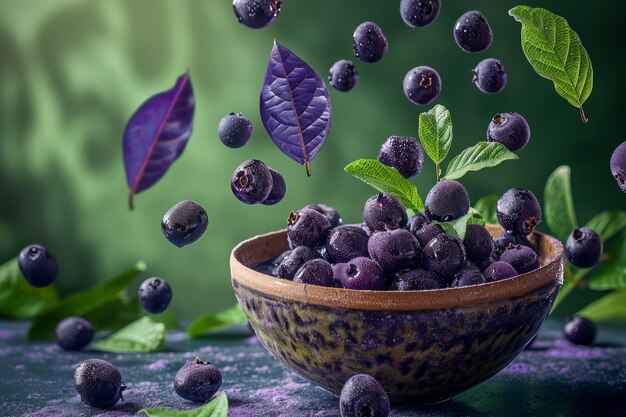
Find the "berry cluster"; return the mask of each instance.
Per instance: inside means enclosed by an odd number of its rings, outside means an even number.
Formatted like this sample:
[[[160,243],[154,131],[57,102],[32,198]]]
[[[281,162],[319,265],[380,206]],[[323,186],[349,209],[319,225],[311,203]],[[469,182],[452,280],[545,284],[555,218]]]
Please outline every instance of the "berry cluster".
[[[276,171],[270,168],[265,164],[258,160],[246,160],[236,168],[231,178],[231,189],[236,198],[247,204],[253,204],[274,205],[281,201],[286,192],[286,184],[284,178]]]

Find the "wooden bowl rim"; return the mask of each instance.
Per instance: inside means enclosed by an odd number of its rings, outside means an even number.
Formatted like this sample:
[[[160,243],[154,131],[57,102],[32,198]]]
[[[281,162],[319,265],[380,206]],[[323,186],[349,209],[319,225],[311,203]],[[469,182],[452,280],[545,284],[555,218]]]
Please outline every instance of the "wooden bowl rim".
[[[418,291],[365,291],[326,287],[304,284],[278,278],[258,272],[248,266],[271,259],[271,254],[263,259],[248,259],[250,249],[256,249],[261,252],[274,251],[273,256],[278,256],[280,244],[286,250],[286,229],[246,239],[232,250],[230,260],[232,283],[235,289],[240,286],[269,297],[329,308],[338,308],[367,311],[395,312],[455,308],[507,300],[522,296],[552,284],[562,285],[563,273],[563,247],[560,241],[551,236],[535,232],[533,238],[537,246],[544,250],[539,251],[541,267],[531,272],[507,279],[495,282],[466,287]],[[488,230],[494,235],[502,230],[499,226],[487,225]]]

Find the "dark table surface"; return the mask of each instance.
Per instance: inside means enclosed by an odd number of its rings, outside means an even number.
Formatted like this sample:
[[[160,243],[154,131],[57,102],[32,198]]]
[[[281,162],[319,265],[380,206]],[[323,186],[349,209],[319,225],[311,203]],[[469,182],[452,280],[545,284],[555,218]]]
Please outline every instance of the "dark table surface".
[[[230,406],[229,416],[238,417],[338,416],[338,401],[334,396],[308,383],[282,366],[267,353],[255,337],[235,332],[225,333],[218,337],[189,340],[183,332],[170,332],[165,350],[157,353],[143,354],[114,354],[91,351],[64,352],[55,343],[27,342],[25,338],[28,322],[0,321],[0,417],[132,416],[143,407],[169,407],[179,409],[189,409],[199,406],[177,397],[172,386],[174,375],[183,363],[198,356],[215,364],[221,369],[224,382],[222,387],[228,395]],[[626,327],[601,326],[596,345],[589,347],[576,347],[561,339],[562,322],[550,320],[544,325],[533,348],[525,351],[509,366],[490,380],[438,406],[393,408],[392,417],[415,416],[626,416]],[[109,410],[93,409],[82,404],[72,384],[72,372],[79,362],[92,357],[107,359],[118,367],[128,388],[125,392],[126,401]]]

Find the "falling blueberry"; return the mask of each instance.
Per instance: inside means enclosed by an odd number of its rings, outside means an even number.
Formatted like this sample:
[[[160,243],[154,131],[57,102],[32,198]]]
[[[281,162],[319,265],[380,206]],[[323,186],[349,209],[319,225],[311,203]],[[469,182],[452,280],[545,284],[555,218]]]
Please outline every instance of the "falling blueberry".
[[[378,382],[372,376],[364,374],[359,374],[353,376],[347,381],[342,389],[340,396],[340,411],[341,417],[387,417],[390,412],[390,403],[387,394]]]
[[[517,113],[499,113],[493,117],[488,127],[487,134],[487,138],[489,142],[498,142],[503,144],[510,151],[515,152],[524,148],[529,142],[531,133],[530,128],[525,118],[521,115]]]
[[[626,193],[626,141],[616,147],[611,157],[610,162],[610,169],[612,174],[621,190]]]
[[[459,17],[454,26],[453,34],[456,43],[463,51],[472,53],[484,51],[491,45],[493,38],[492,30],[486,18],[479,11],[469,11]]]
[[[280,202],[284,197],[286,193],[286,183],[282,175],[276,171],[270,168],[270,172],[272,177],[272,187],[270,193],[266,199],[261,202],[261,204],[266,205],[274,205]]]
[[[534,194],[528,190],[517,188],[506,191],[499,199],[496,205],[496,212],[497,218],[502,227],[508,232],[514,235],[529,235],[542,220],[542,213],[540,205]]]
[[[143,308],[148,312],[154,314],[159,314],[166,310],[169,305],[172,298],[172,291],[170,285],[164,280],[160,278],[154,277],[146,280],[141,284],[138,290],[138,298]]]
[[[231,113],[223,117],[220,121],[218,127],[218,136],[223,144],[231,148],[240,148],[247,144],[252,134],[253,128],[250,120],[241,113]]]
[[[368,63],[373,63],[382,59],[387,52],[388,46],[387,40],[381,28],[376,23],[370,22],[364,22],[355,29],[353,36],[353,47],[356,57],[362,61]]]
[[[176,204],[166,212],[162,220],[161,225],[162,230],[167,240],[178,247],[182,247],[198,240],[206,230],[208,225],[208,217],[204,208],[199,204],[191,200],[186,200]]]
[[[424,152],[420,143],[414,138],[409,137],[391,136],[382,145],[378,157],[379,161],[386,165],[396,169],[406,178],[414,178],[420,174],[424,160]]]
[[[273,184],[272,175],[270,169],[262,162],[258,160],[247,160],[236,168],[231,178],[231,189],[236,198],[247,204],[255,204],[260,203],[268,198],[272,190]]]
[[[594,230],[587,227],[575,228],[567,239],[565,251],[567,258],[573,265],[579,268],[591,268],[598,264],[603,252],[603,243],[601,238]]]
[[[419,105],[424,105],[436,100],[441,91],[441,79],[438,73],[434,68],[426,66],[420,66],[412,69],[406,74],[403,83],[403,90],[406,97],[412,102]]]
[[[329,83],[338,91],[347,92],[351,90],[358,84],[359,76],[355,66],[350,60],[338,60],[330,69],[328,79]]]
[[[121,398],[123,402],[122,392],[127,388],[122,381],[121,375],[117,368],[110,363],[100,359],[89,359],[80,363],[74,372],[74,385],[80,396],[82,402],[87,405],[100,408],[112,408]]]
[[[575,316],[570,319],[567,322],[564,329],[564,334],[567,340],[574,344],[581,345],[591,345],[595,338],[597,332],[595,324],[587,318],[580,316]]]
[[[411,27],[423,27],[429,25],[438,17],[441,6],[440,0],[401,0],[400,5],[400,13],[402,18],[407,25]]]
[[[20,253],[18,257],[18,264],[20,271],[26,280],[30,284],[35,287],[45,287],[53,283],[57,276],[58,270],[56,259],[44,246],[37,244],[33,244],[24,248]]]
[[[465,188],[461,183],[455,180],[441,180],[434,185],[427,195],[424,203],[425,209],[425,213],[429,219],[437,221],[448,222],[460,218],[468,213],[470,206],[470,202],[469,197]]]
[[[195,402],[204,403],[208,402],[220,388],[222,383],[222,375],[218,368],[211,364],[196,357],[195,361],[187,361],[176,374],[173,385],[177,394],[184,399]]]
[[[256,29],[263,28],[273,23],[280,12],[282,3],[281,0],[233,0],[233,10],[238,21],[248,27]]]
[[[93,328],[90,322],[80,317],[71,316],[60,321],[56,327],[55,332],[57,342],[64,350],[79,350],[88,345],[93,338],[94,334]]]
[[[505,87],[507,83],[507,74],[505,68],[499,60],[492,58],[487,58],[479,63],[473,70],[473,82],[477,87],[481,91],[488,94],[493,94],[501,92]]]

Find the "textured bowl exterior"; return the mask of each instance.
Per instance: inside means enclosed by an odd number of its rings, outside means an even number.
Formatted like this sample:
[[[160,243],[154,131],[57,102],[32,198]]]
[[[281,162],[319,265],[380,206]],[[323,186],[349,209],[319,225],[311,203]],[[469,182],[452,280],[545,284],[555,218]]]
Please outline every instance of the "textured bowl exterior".
[[[233,250],[231,265],[235,293],[260,340],[270,353],[290,369],[311,382],[337,395],[347,380],[355,374],[364,373],[374,376],[386,390],[392,402],[435,403],[445,400],[478,384],[496,374],[515,358],[532,338],[549,313],[562,283],[563,268],[562,247],[558,241],[547,236],[537,235],[542,268],[513,279],[472,287],[414,292],[368,292],[310,286],[277,279],[254,271],[246,267],[280,254],[286,244],[285,234],[280,232],[248,240]]]

